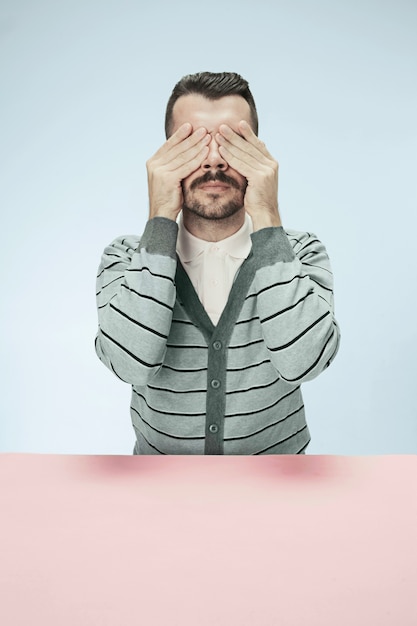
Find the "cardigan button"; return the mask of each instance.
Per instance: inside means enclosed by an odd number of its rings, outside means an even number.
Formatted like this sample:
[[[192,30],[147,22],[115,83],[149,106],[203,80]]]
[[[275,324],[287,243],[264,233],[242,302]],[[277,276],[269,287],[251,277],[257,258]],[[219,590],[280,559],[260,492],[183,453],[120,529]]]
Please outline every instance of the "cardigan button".
[[[219,430],[217,425],[215,424],[211,424],[209,427],[209,431],[212,433],[217,433],[218,431]]]
[[[221,384],[219,380],[217,379],[213,379],[210,384],[213,389],[217,389],[219,388]]]
[[[213,345],[214,350],[219,351],[217,350],[221,350],[222,346],[222,345],[221,341],[215,340],[217,341],[214,341],[212,345]]]

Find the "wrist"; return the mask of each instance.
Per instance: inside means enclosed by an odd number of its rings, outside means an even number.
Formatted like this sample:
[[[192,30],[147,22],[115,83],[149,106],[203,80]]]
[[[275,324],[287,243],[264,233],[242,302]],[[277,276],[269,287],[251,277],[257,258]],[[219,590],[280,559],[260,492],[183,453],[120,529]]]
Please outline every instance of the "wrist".
[[[252,220],[253,228],[254,232],[264,228],[277,227],[283,226],[281,220],[278,210],[273,212],[263,210],[265,211],[259,211],[255,213],[249,213]]]
[[[168,218],[158,217],[149,219],[147,223],[139,244],[139,250],[144,249],[151,254],[157,254],[170,257],[176,259],[176,243],[178,231],[178,225]]]
[[[296,257],[287,235],[282,227],[274,228],[265,228],[251,234],[252,244],[252,252],[255,260],[255,264],[257,268],[273,265],[278,262],[292,262]]]
[[[173,210],[167,207],[150,207],[149,212],[149,220],[150,220],[156,217],[160,217],[171,220],[175,222],[179,214],[180,210]]]

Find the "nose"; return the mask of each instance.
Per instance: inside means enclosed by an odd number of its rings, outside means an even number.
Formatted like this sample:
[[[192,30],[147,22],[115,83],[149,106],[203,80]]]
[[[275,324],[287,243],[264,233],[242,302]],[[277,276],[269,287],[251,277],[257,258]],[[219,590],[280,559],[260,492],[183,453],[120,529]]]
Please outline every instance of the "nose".
[[[219,152],[219,146],[213,136],[212,137],[210,143],[208,144],[209,152],[206,158],[202,163],[201,167],[206,171],[212,169],[216,170],[219,169],[224,171],[228,168],[228,164],[222,157]]]

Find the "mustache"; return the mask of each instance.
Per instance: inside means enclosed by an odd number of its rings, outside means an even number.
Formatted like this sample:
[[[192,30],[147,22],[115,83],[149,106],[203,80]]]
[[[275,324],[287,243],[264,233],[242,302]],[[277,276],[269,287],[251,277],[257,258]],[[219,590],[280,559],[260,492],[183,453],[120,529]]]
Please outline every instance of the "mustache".
[[[239,190],[242,188],[237,181],[230,177],[220,170],[213,175],[210,171],[207,172],[202,176],[194,180],[190,185],[190,190],[194,190],[199,186],[206,183],[211,182],[219,182],[230,185],[232,187]]]

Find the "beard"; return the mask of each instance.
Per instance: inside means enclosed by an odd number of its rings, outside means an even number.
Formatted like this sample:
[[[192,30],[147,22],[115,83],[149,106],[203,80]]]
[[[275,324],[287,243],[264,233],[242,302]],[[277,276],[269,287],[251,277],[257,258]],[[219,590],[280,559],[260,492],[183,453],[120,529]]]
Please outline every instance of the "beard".
[[[247,183],[241,185],[234,179],[228,176],[223,171],[218,171],[214,176],[210,171],[195,180],[190,184],[189,190],[185,188],[184,183],[182,185],[184,201],[182,209],[188,211],[202,218],[209,220],[220,220],[228,218],[234,215],[242,209],[244,204],[244,197]],[[206,192],[206,199],[204,203],[196,197],[196,191],[199,186],[209,182],[214,182],[217,181],[226,184],[234,191],[232,198],[225,200],[222,199],[222,194]]]

